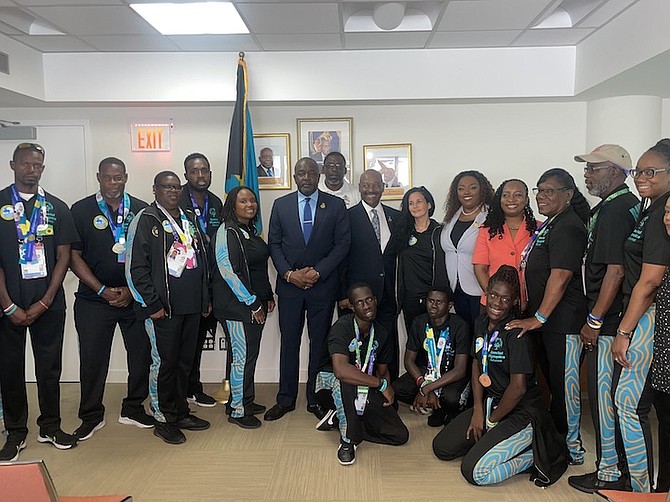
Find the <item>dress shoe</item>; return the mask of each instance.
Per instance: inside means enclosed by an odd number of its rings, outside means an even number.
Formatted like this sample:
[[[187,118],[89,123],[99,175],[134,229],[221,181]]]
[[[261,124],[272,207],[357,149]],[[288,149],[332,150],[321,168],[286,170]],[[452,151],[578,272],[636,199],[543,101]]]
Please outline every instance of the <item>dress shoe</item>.
[[[277,420],[283,417],[287,413],[295,410],[295,405],[288,407],[284,407],[279,404],[276,404],[266,412],[264,416],[264,421],[272,421]]]

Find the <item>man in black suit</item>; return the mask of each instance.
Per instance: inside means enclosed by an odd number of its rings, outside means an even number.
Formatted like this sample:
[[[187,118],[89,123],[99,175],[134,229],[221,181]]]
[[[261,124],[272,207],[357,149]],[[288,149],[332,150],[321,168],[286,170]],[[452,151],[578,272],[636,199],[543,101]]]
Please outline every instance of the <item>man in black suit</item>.
[[[307,391],[307,410],[318,416],[325,412],[319,406],[314,392],[315,380],[332,318],[334,304],[339,292],[338,267],[349,251],[350,241],[349,221],[344,203],[341,199],[317,190],[319,178],[319,168],[313,159],[305,156],[296,163],[293,177],[299,190],[274,201],[270,219],[269,238],[270,253],[278,274],[276,289],[278,297],[279,321],[281,336],[279,391],[277,395],[277,403],[265,415],[265,420],[276,420],[295,408],[298,386],[299,354],[301,338],[306,314],[310,344]]]
[[[274,156],[272,148],[266,147],[262,148],[259,154],[259,164],[257,167],[257,173],[258,177],[279,177],[278,171],[274,169],[273,164],[273,160]]]
[[[343,263],[341,274],[340,300],[338,304],[340,309],[352,309],[345,294],[354,283],[363,282],[370,285],[378,301],[377,322],[385,328],[390,344],[391,360],[389,364],[390,375],[393,380],[397,378],[399,373],[399,345],[397,333],[397,307],[395,295],[395,284],[396,254],[391,248],[390,240],[394,222],[400,215],[400,211],[380,203],[384,185],[381,174],[375,170],[367,170],[360,176],[359,189],[362,201],[348,210],[351,232],[351,244],[348,257]]]

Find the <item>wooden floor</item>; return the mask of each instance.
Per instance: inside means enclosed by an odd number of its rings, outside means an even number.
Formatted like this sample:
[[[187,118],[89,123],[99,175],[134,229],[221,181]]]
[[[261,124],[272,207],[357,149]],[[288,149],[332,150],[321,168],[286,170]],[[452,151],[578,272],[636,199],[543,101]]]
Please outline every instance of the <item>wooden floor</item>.
[[[187,442],[178,446],[167,445],[153,435],[152,431],[118,424],[117,417],[125,386],[111,383],[106,390],[106,427],[72,450],[60,451],[50,446],[37,443],[35,385],[30,386],[31,412],[27,448],[22,452],[21,460],[44,459],[60,495],[131,494],[136,502],[179,501],[341,500],[464,501],[556,501],[603,500],[593,495],[585,495],[569,487],[566,476],[594,470],[593,434],[588,415],[584,419],[583,436],[588,453],[585,465],[570,468],[561,480],[548,489],[540,489],[529,482],[527,475],[520,475],[493,487],[472,487],[461,477],[460,462],[440,462],[432,455],[431,445],[437,430],[427,427],[426,418],[410,412],[407,406],[401,405],[400,414],[410,430],[410,441],[403,447],[393,447],[363,443],[357,451],[356,465],[347,467],[339,466],[336,456],[339,436],[337,432],[320,432],[315,429],[316,417],[306,412],[304,396],[299,400],[297,409],[277,422],[264,423],[260,429],[248,431],[227,422],[223,407],[205,408],[191,407],[197,415],[212,422],[212,429],[202,432],[186,432]],[[78,384],[62,384],[63,429],[70,432],[79,425],[76,415],[79,389]],[[257,385],[257,402],[270,406],[274,403],[276,384]],[[206,390],[213,391],[217,386],[207,386]]]

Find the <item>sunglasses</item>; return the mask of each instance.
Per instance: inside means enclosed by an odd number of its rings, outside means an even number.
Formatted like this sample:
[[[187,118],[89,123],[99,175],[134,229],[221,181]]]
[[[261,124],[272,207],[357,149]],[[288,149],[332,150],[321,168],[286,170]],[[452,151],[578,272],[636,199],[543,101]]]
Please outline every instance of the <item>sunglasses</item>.
[[[45,154],[45,148],[40,145],[36,143],[21,143],[16,147],[15,151],[23,150],[28,149],[36,151],[40,153]]]

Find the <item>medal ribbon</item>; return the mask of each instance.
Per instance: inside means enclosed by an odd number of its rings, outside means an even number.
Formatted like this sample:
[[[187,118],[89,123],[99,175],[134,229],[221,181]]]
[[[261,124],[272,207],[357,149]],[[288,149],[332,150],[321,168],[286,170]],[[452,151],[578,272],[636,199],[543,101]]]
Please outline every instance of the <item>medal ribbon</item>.
[[[161,210],[168,220],[170,224],[174,238],[188,247],[191,246],[193,239],[190,228],[189,222],[184,212],[179,208],[182,227],[181,228],[167,210],[156,201],[156,206]]]
[[[624,195],[630,192],[629,186],[626,186],[621,189],[609,195],[602,203],[598,205],[598,208],[594,214],[590,216],[588,226],[588,238],[587,245],[586,249],[588,250],[593,241],[593,231],[595,228],[599,214],[604,205],[620,196]]]
[[[374,339],[374,325],[370,324],[370,332],[365,362],[361,364],[360,344],[361,336],[359,327],[354,318],[354,328],[356,336],[355,352],[356,356],[356,367],[365,374],[366,370],[369,375],[372,375],[373,366],[375,357],[373,353],[372,347]]]
[[[488,341],[488,335],[486,335],[484,339],[484,343],[482,347],[482,374],[488,375],[488,363],[489,365],[488,355],[494,343],[498,337],[500,331],[495,331],[492,335],[490,341]]]
[[[129,196],[125,191],[118,207],[116,219],[113,219],[111,215],[107,204],[102,196],[101,192],[96,192],[96,201],[100,210],[108,221],[109,222],[109,226],[116,243],[123,245],[125,245],[125,232],[124,223],[130,211],[130,203]],[[123,253],[119,253],[117,260],[121,263],[125,262],[125,250]]]
[[[203,232],[207,232],[207,216],[209,212],[209,207],[208,196],[209,195],[205,194],[205,199],[204,206],[202,212],[195,200],[190,191],[189,190],[189,195],[191,202],[192,206],[197,217],[198,222]]]
[[[432,327],[427,323],[425,329],[426,335],[425,344],[425,348],[428,355],[428,367],[425,379],[429,381],[435,381],[440,378],[441,374],[440,370],[443,358],[446,351],[447,347],[451,348],[451,344],[448,327],[440,332],[439,338],[436,345],[434,334]],[[440,348],[438,353],[437,348]]]
[[[34,257],[37,229],[39,225],[46,222],[46,217],[43,217],[43,210],[45,203],[45,193],[41,186],[38,186],[38,190],[31,215],[30,221],[27,220],[23,201],[20,196],[15,184],[11,184],[11,190],[12,202],[14,209],[14,217],[18,239],[21,245],[21,252],[19,258],[19,264],[26,264],[33,261]]]

